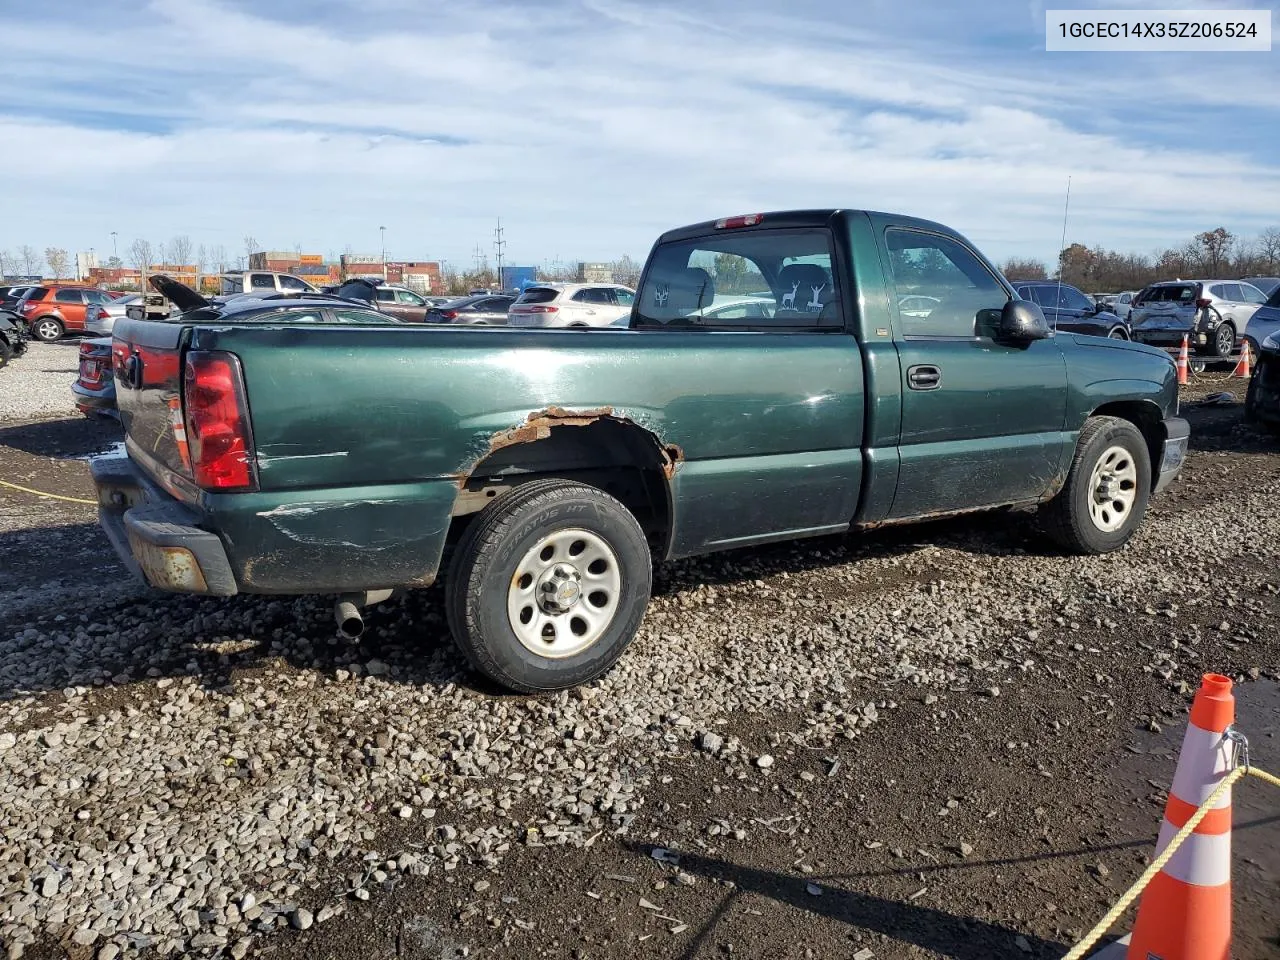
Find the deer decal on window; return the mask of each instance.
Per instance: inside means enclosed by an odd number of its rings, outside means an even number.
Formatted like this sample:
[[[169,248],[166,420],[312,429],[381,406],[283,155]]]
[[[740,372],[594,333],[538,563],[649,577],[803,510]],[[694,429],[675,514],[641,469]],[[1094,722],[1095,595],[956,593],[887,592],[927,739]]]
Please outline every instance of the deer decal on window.
[[[781,300],[780,305],[780,309],[795,309],[795,298],[799,287],[799,283],[795,282],[792,287],[790,293],[784,295]]]

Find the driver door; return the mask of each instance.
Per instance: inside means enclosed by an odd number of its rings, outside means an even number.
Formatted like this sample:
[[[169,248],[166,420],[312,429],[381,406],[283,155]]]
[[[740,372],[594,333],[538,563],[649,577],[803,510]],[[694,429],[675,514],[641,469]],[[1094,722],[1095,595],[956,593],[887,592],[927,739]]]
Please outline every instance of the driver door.
[[[906,296],[929,296],[939,301],[927,315],[899,312],[895,332],[902,382],[899,483],[889,518],[903,519],[1036,500],[1053,492],[1071,449],[1071,436],[1065,431],[1067,383],[1065,360],[1054,337],[1025,344],[1003,343],[995,338],[1001,310],[1011,296],[987,263],[957,239],[919,229],[889,226],[885,231],[895,306]]]

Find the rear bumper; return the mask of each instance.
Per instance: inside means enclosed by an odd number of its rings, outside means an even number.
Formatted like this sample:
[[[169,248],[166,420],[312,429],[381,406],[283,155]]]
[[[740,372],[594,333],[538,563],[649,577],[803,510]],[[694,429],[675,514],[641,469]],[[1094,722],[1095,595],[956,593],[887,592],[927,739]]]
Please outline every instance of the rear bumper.
[[[214,534],[195,526],[196,515],[149,480],[127,456],[112,456],[94,459],[90,465],[99,500],[99,522],[116,552],[133,575],[147,584],[160,590],[230,597],[238,592],[235,578],[222,541]]]
[[[104,415],[118,418],[114,383],[109,382],[96,389],[88,387],[78,381],[71,386],[75,406],[83,413]]]
[[[1189,442],[1190,430],[1188,420],[1176,417],[1164,419],[1165,435],[1160,462],[1157,466],[1154,492],[1159,493],[1168,487],[1179,474],[1185,461]]]

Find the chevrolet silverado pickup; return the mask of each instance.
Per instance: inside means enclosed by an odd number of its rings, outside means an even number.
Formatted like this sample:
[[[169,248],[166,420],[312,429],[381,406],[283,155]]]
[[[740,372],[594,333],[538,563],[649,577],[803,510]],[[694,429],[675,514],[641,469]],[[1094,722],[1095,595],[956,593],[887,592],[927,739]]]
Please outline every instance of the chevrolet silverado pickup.
[[[112,359],[127,455],[93,461],[102,525],[130,569],[158,589],[221,596],[243,593],[334,595],[340,632],[358,636],[364,605],[443,579],[448,622],[455,641],[478,670],[512,690],[547,691],[585,682],[606,671],[636,634],[649,599],[654,561],[997,508],[1038,508],[1045,531],[1066,550],[1090,554],[1119,549],[1135,534],[1149,503],[1180,471],[1188,443],[1172,360],[1159,350],[1119,340],[1056,331],[963,236],[934,222],[873,212],[823,209],[733,217],[672,230],[659,238],[644,268],[627,329],[507,329],[272,321],[231,322],[213,307],[183,312],[163,322],[128,319],[116,325]]]

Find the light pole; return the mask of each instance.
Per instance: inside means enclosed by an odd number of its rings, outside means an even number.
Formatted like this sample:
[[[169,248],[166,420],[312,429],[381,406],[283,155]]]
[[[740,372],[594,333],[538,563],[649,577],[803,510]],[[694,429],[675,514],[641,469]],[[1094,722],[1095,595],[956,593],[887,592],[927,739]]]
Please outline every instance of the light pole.
[[[383,279],[385,284],[388,276],[387,271],[385,238],[386,227],[381,225],[379,228],[381,236],[381,251],[382,273]]]
[[[113,258],[118,258],[117,237],[117,231],[111,231],[111,235],[113,244]]]

